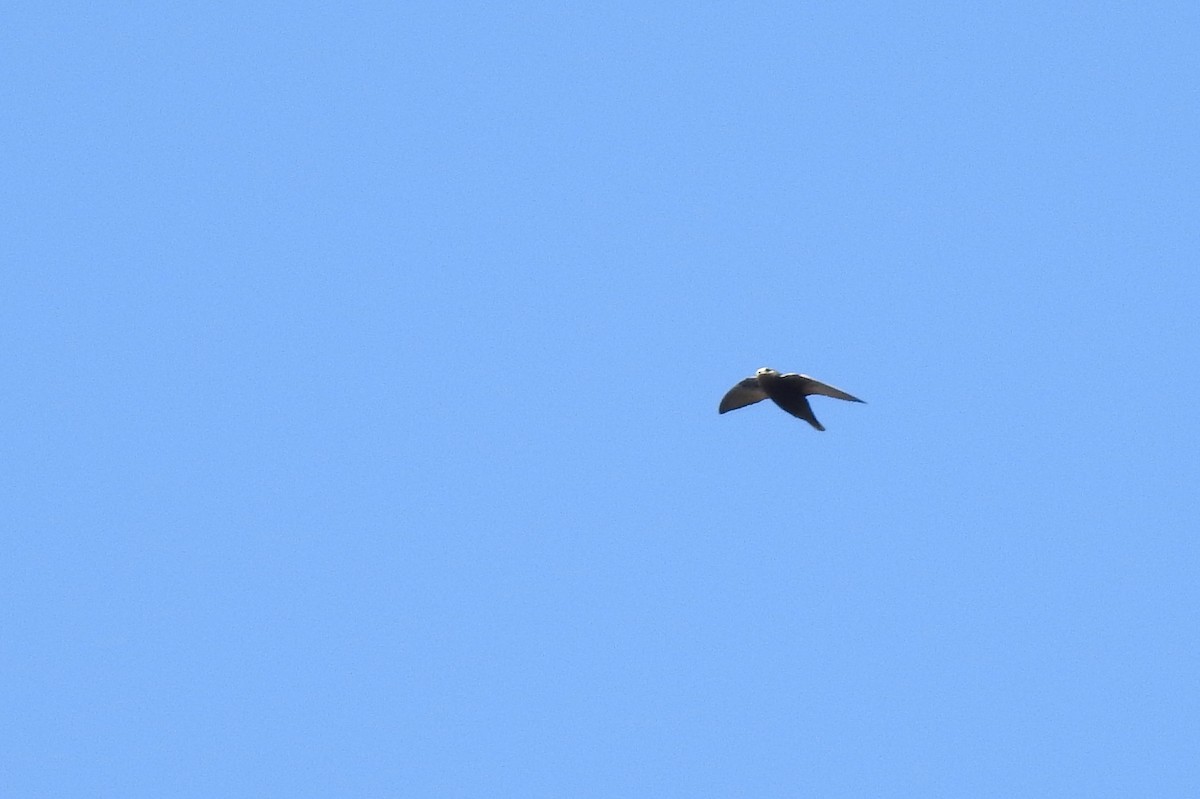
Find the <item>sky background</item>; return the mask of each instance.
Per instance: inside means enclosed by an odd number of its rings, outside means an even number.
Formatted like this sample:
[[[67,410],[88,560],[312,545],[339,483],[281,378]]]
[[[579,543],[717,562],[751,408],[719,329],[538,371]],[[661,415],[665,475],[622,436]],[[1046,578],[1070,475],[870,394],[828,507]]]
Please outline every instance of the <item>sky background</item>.
[[[36,3],[8,5],[0,26],[0,446],[0,630],[0,795],[16,797],[1114,797],[1200,796],[1200,525],[1197,521],[1200,268],[1200,7],[1193,3],[357,3]],[[765,403],[719,417],[721,394],[760,366],[811,374],[867,400],[866,406],[814,398],[825,434]]]

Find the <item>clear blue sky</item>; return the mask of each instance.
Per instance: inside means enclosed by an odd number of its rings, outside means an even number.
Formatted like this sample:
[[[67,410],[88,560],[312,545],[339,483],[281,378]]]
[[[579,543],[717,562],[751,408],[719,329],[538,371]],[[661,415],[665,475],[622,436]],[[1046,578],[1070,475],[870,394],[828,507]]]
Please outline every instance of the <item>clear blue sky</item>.
[[[3,645],[0,649],[0,795],[15,797],[1194,797],[1200,794],[1200,422],[1197,417],[1200,271],[1200,7],[1193,3],[381,3],[37,3],[11,5],[2,24],[0,391]],[[824,434],[766,404],[718,416],[720,395],[759,366],[809,373],[866,399],[867,406],[814,398]]]

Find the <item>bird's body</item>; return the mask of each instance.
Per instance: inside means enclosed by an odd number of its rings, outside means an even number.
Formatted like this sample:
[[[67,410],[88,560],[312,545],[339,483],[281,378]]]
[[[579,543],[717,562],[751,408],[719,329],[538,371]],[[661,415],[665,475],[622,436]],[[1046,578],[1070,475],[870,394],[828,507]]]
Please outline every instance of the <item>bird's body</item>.
[[[815,417],[807,399],[808,395],[819,394],[862,404],[862,400],[841,390],[805,375],[793,373],[781,374],[770,368],[760,368],[753,377],[742,380],[726,393],[719,406],[719,413],[725,413],[769,398],[785,411],[807,422],[820,432],[826,430]]]

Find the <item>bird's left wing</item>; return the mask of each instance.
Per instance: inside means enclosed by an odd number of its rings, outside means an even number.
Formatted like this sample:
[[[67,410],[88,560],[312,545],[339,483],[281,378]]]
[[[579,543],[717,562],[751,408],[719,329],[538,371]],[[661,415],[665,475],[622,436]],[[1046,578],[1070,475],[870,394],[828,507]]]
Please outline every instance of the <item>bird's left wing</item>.
[[[759,385],[757,378],[753,377],[742,380],[726,393],[718,407],[721,414],[759,402],[767,398],[766,394]]]
[[[803,395],[810,395],[817,394],[854,402],[864,403],[864,401],[846,392],[802,374],[786,374],[781,377],[792,388],[798,389]]]

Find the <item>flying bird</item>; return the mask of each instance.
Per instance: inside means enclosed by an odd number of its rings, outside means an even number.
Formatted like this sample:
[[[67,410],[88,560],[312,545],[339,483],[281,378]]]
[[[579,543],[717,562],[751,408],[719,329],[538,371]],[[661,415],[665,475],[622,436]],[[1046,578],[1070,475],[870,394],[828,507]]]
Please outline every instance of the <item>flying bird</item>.
[[[763,367],[757,370],[755,376],[742,380],[727,392],[721,401],[719,408],[721,414],[756,403],[768,398],[785,411],[806,421],[819,431],[825,430],[812,411],[806,396],[818,394],[853,402],[863,403],[864,401],[846,392],[802,374],[791,373],[781,374],[772,369]]]

